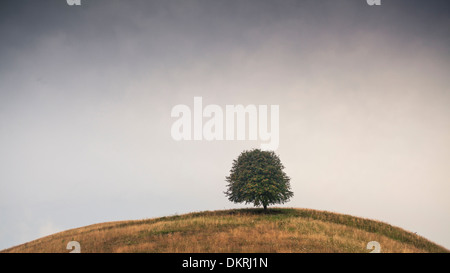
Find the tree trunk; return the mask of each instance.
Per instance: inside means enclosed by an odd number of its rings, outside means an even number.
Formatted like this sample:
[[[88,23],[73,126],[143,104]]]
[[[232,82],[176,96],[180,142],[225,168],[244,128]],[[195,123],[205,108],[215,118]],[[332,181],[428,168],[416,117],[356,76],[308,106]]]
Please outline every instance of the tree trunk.
[[[264,211],[267,212],[267,205],[265,204],[262,206],[264,207]]]

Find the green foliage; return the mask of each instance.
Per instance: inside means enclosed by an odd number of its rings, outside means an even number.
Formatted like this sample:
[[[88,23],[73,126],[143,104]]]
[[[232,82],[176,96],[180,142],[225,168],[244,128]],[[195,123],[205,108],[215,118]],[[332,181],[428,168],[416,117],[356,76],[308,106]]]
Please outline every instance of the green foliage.
[[[272,151],[262,151],[258,149],[242,152],[235,161],[234,159],[230,175],[225,178],[228,183],[227,188],[226,195],[230,201],[237,203],[245,202],[247,204],[252,203],[256,206],[262,206],[266,209],[269,204],[281,204],[289,201],[293,194],[290,190],[290,179],[283,170],[284,168],[278,156]]]

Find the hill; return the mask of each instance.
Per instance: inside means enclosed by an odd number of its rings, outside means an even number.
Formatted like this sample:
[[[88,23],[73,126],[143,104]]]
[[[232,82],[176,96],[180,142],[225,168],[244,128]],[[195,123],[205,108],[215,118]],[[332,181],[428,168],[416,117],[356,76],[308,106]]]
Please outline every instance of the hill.
[[[375,241],[380,242],[381,252],[449,252],[448,250],[415,234],[382,222],[329,212],[306,209],[280,208],[270,208],[266,214],[262,209],[243,209],[199,212],[144,220],[110,222],[91,225],[61,232],[1,251],[2,252],[70,252],[66,248],[69,241],[78,241],[81,246],[81,252],[197,252],[225,252],[229,253],[242,252],[252,253],[267,252],[293,252],[297,253],[324,252],[330,253],[341,252],[370,252],[366,247],[368,242]]]

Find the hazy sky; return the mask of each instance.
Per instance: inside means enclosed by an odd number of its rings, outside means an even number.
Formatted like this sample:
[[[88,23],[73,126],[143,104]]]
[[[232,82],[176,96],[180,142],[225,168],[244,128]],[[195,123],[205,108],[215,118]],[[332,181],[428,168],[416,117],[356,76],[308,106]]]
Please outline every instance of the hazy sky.
[[[171,108],[179,103],[193,107],[194,96],[202,96],[204,104],[280,105],[280,144],[276,151],[286,168],[295,196],[285,206],[327,210],[384,221],[422,235],[450,249],[450,16],[450,2],[445,0],[382,0],[382,6],[368,6],[365,0],[288,0],[120,1],[82,0],[82,6],[68,6],[64,0],[44,1],[2,0],[0,11],[0,250],[59,231],[106,221],[148,218],[197,211],[250,206],[229,203],[223,192],[232,162],[242,150],[260,147],[260,141],[174,141],[170,135],[172,123]]]

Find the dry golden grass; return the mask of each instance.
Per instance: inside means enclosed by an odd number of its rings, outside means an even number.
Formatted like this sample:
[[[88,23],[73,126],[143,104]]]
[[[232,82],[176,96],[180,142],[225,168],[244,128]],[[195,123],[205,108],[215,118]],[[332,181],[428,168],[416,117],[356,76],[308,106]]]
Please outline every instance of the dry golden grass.
[[[380,242],[382,252],[448,252],[448,250],[414,234],[381,222],[339,214],[305,209],[270,209],[267,214],[258,209],[244,209],[196,213],[145,220],[102,223],[62,232],[7,249],[1,252],[69,252],[66,248],[68,241],[79,241],[82,253],[115,252],[129,252],[212,253],[234,252],[260,253],[264,252],[277,253],[309,253],[370,252],[365,247],[370,240]]]

